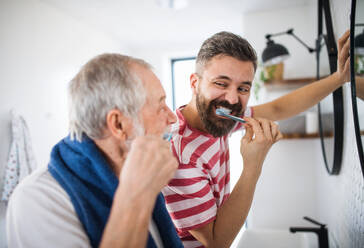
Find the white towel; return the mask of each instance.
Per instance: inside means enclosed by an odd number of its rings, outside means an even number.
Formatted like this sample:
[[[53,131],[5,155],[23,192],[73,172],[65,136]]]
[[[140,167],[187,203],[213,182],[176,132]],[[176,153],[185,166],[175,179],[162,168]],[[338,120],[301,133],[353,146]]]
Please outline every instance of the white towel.
[[[8,161],[6,167],[4,179],[4,188],[1,199],[3,201],[8,201],[11,194],[15,188],[18,183],[26,176],[32,172],[36,167],[36,163],[31,145],[31,142],[28,128],[25,121],[23,117],[12,111],[12,122],[11,126],[12,132],[12,139]]]

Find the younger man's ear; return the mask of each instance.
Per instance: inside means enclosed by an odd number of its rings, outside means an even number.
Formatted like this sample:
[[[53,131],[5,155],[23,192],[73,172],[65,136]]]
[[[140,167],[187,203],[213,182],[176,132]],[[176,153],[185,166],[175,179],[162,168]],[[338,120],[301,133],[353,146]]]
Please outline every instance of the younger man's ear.
[[[195,95],[197,92],[199,80],[199,76],[195,73],[194,73],[190,75],[190,85],[193,92]]]
[[[127,138],[127,134],[126,130],[127,122],[128,119],[119,110],[115,109],[109,111],[106,117],[106,124],[107,128],[111,135],[118,139],[120,139],[124,140]]]

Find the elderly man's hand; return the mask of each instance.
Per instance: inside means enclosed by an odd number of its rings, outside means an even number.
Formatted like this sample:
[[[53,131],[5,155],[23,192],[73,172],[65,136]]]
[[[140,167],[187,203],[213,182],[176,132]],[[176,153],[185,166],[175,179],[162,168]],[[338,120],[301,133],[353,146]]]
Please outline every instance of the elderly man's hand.
[[[127,188],[132,195],[136,197],[146,196],[148,194],[157,195],[161,190],[170,180],[173,176],[178,166],[177,160],[173,155],[171,151],[169,142],[163,140],[159,137],[153,136],[144,136],[140,137],[137,137],[133,142],[122,169],[120,177],[120,182],[121,186]]]

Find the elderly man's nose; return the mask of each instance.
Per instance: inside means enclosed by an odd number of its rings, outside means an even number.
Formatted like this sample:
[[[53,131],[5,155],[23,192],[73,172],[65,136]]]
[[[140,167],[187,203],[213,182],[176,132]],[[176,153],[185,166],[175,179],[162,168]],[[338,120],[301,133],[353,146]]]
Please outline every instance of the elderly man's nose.
[[[177,118],[175,114],[168,108],[168,124],[172,124],[176,122],[177,120]]]

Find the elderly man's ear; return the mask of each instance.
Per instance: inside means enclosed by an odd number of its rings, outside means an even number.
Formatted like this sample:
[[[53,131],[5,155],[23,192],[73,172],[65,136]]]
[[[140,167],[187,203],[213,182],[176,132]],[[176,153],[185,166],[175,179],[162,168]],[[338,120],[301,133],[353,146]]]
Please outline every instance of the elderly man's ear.
[[[106,117],[106,124],[108,132],[115,138],[119,140],[126,140],[128,137],[128,129],[130,125],[131,120],[127,117],[120,111],[116,109],[114,109],[109,111]]]

